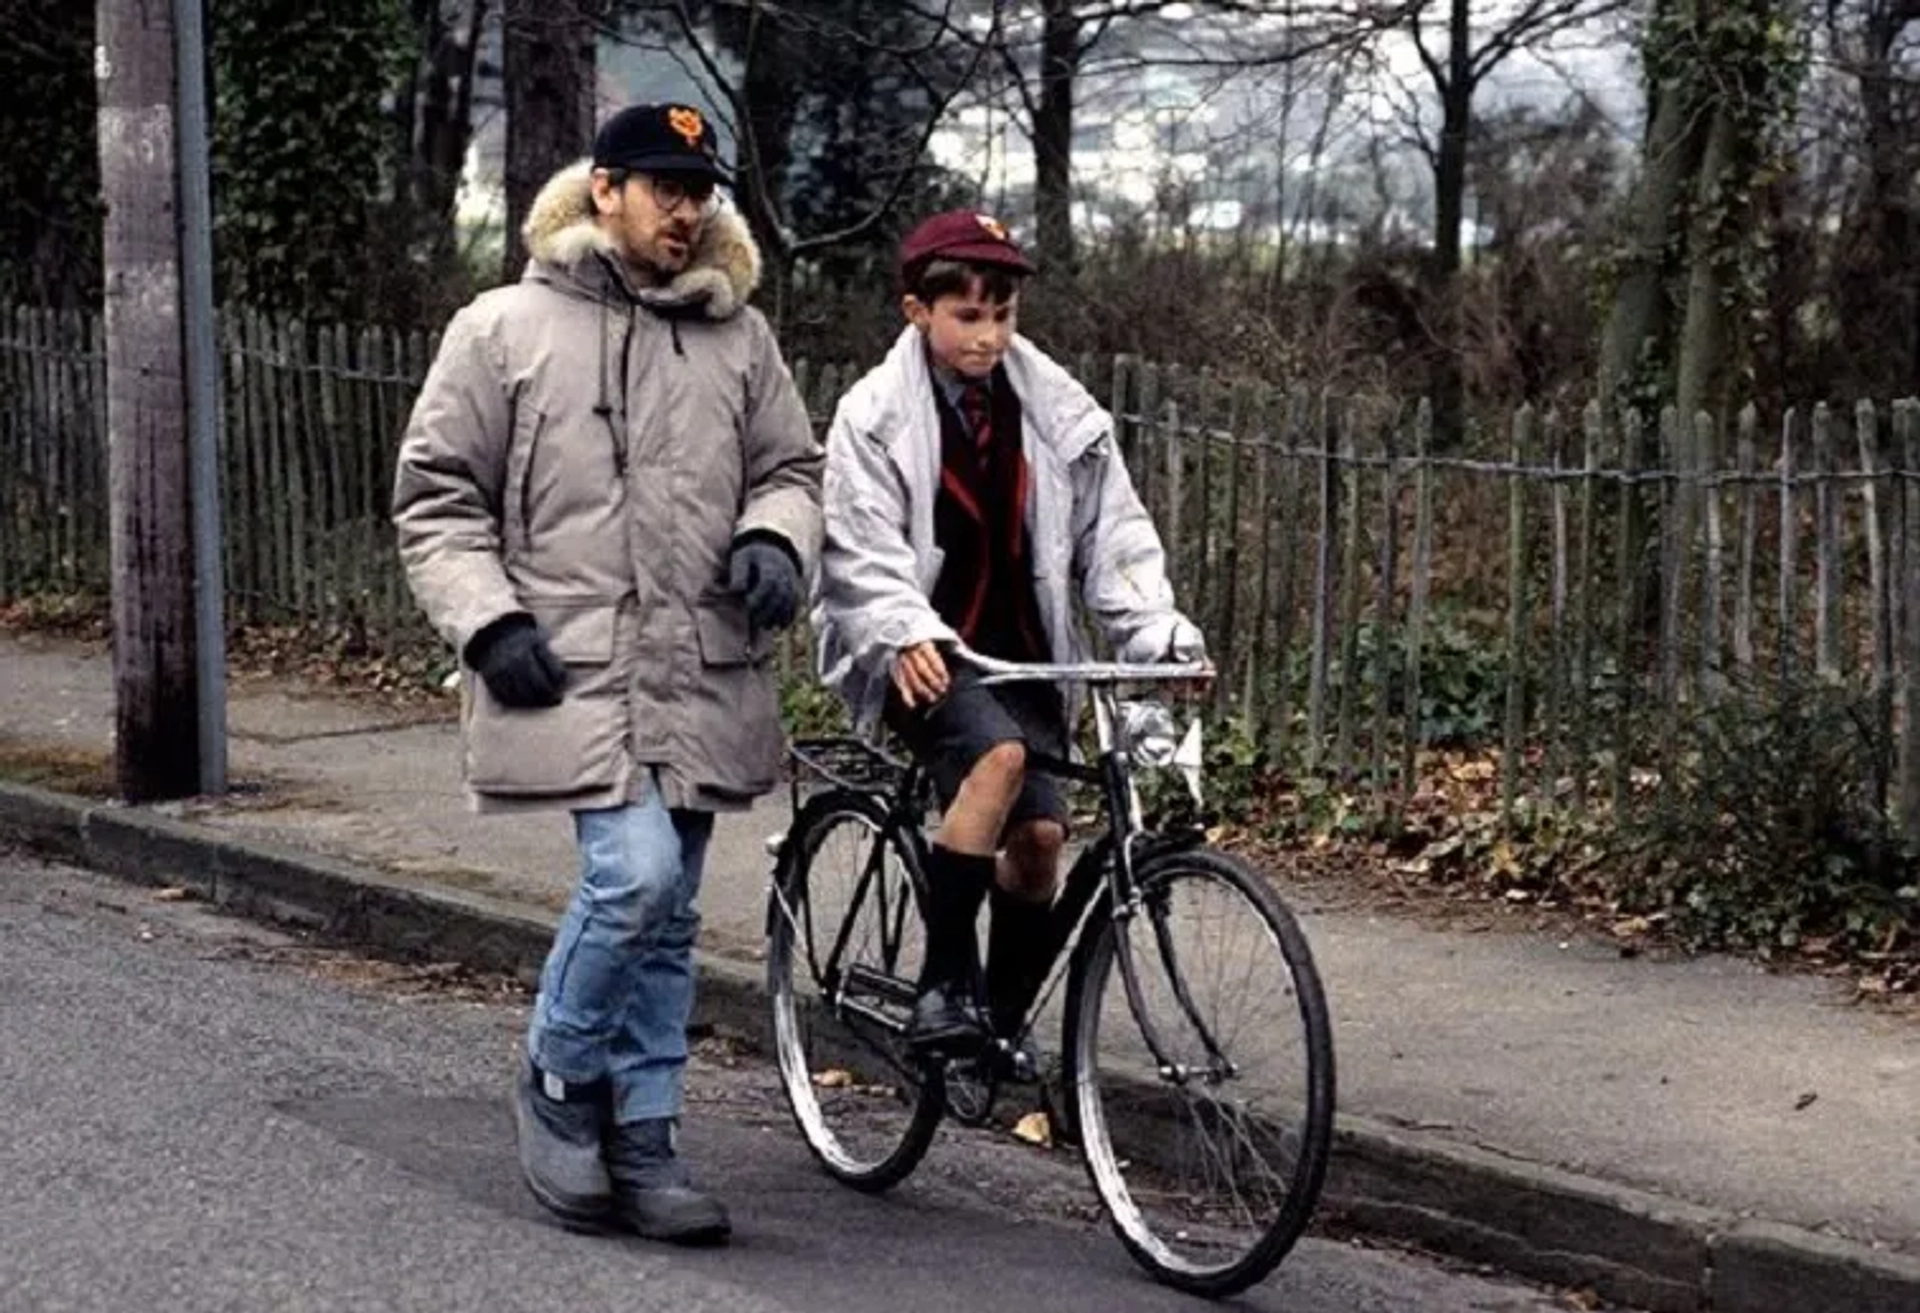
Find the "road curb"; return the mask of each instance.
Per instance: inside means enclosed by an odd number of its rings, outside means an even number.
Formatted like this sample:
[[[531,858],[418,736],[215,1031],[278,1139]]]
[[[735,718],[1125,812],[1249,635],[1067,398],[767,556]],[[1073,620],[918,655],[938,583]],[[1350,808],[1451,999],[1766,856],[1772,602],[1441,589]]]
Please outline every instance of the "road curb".
[[[1790,1226],[1758,1222],[1363,1118],[1342,1115],[1324,1205],[1329,1221],[1545,1282],[1588,1288],[1607,1300],[1664,1313],[1910,1313],[1920,1306],[1920,1260]],[[368,866],[261,842],[141,810],[0,781],[0,842],[143,884],[182,886],[216,906],[411,960],[459,961],[477,968],[535,978],[552,934],[554,920],[485,896],[394,876]],[[701,1020],[764,1041],[770,1021],[757,965],[705,954],[700,967]]]

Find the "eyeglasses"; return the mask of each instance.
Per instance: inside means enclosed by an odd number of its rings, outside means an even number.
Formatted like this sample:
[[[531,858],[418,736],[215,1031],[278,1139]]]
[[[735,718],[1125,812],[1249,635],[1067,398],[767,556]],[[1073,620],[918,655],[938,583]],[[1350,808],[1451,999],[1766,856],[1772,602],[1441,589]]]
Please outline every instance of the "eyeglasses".
[[[654,202],[669,216],[690,203],[696,215],[702,218],[710,217],[719,208],[719,198],[715,183],[709,179],[661,175],[644,175]]]

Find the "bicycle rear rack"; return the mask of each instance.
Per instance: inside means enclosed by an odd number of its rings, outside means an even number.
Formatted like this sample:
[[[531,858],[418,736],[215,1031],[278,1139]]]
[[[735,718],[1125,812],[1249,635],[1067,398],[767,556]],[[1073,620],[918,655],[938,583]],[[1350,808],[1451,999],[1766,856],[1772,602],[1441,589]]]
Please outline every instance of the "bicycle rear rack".
[[[909,768],[908,763],[868,740],[849,736],[795,740],[789,747],[793,801],[796,811],[802,800],[803,782],[879,794],[889,794],[896,791]]]

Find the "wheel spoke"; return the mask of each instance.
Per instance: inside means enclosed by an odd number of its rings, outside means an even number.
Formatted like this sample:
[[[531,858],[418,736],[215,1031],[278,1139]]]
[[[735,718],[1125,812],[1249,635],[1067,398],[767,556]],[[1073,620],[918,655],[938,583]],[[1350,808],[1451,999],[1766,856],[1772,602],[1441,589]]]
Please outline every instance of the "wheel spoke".
[[[884,811],[863,795],[843,793],[810,805],[795,822],[790,853],[776,882],[768,959],[778,1057],[787,1098],[809,1147],[831,1174],[862,1189],[884,1189],[909,1173],[927,1147],[940,1114],[939,1092],[904,1047],[908,987],[900,978],[920,950],[920,922],[914,909],[915,856],[904,841],[884,828]],[[821,940],[833,943],[824,964],[815,953]]]
[[[1332,1048],[1322,993],[1304,937],[1277,895],[1258,873],[1210,849],[1158,857],[1139,874],[1149,914],[1099,925],[1081,959],[1070,1023],[1071,1088],[1090,1172],[1128,1249],[1158,1278],[1200,1294],[1227,1295],[1263,1278],[1295,1242],[1316,1205],[1330,1147],[1333,1110]]]

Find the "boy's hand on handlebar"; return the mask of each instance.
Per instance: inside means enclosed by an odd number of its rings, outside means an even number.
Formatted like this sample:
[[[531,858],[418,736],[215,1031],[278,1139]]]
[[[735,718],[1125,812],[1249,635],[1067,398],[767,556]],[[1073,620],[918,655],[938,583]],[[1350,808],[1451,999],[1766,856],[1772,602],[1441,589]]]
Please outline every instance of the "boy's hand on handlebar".
[[[1171,631],[1167,648],[1162,659],[1171,664],[1196,664],[1208,660],[1204,636],[1197,626],[1184,619],[1175,622]]]
[[[905,706],[909,709],[930,705],[945,696],[949,686],[949,676],[946,664],[936,644],[929,640],[900,650],[895,657],[893,668],[893,681]]]

